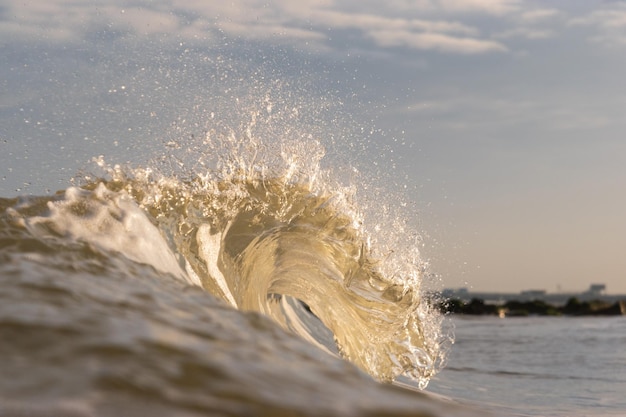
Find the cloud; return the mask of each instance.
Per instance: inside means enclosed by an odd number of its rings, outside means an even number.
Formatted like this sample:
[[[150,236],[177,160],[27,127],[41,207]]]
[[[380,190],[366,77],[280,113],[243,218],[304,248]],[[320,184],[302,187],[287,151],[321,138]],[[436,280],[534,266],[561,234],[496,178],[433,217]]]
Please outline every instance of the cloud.
[[[391,15],[395,13],[397,16],[436,15],[454,14],[458,15],[471,14],[502,15],[520,10],[525,2],[518,0],[387,0],[383,2],[379,0],[354,0],[350,1],[326,0],[322,3],[314,0],[296,2],[287,0],[280,0],[284,3],[301,4],[308,10],[316,8],[343,10],[353,10],[357,8],[363,11],[365,10],[372,14],[381,15]]]
[[[354,14],[342,12],[320,10],[308,14],[308,18],[320,25],[324,23],[335,29],[349,29],[358,30],[365,39],[370,39],[378,46],[383,48],[392,47],[404,47],[409,49],[468,54],[507,51],[506,46],[491,40],[480,39],[478,29],[456,21],[393,18],[368,14]]]
[[[62,3],[58,0],[51,0],[48,2],[35,2],[27,4],[23,2],[16,1],[9,4],[4,5],[4,11],[0,21],[0,33],[3,39],[20,39],[18,40],[37,38],[53,41],[66,41],[74,38],[77,26],[80,22],[80,17],[81,13],[78,6],[68,11],[66,15],[62,15]]]
[[[327,38],[327,36],[319,32],[293,27],[286,26],[278,24],[253,24],[229,21],[226,21],[219,24],[220,29],[229,34],[247,38],[262,39],[273,39],[278,41],[282,39],[297,39],[301,41],[309,41],[318,43],[320,48]]]
[[[521,5],[521,1],[515,0],[441,0],[434,2],[438,7],[445,11],[460,12],[465,12],[484,13],[498,15],[509,13],[520,9]]]
[[[556,36],[557,32],[562,26],[560,21],[554,21],[559,17],[563,16],[563,12],[554,8],[548,9],[532,9],[523,11],[521,10],[517,13],[513,14],[509,20],[512,23],[510,28],[493,34],[494,38],[503,40],[513,38],[521,38],[531,40],[538,40],[550,38]],[[554,23],[559,23],[558,26]]]
[[[412,33],[403,31],[383,30],[375,30],[368,33],[376,42],[379,45],[385,47],[392,47],[403,46],[415,49],[432,50],[443,52],[470,54],[493,52],[504,52],[508,49],[503,45],[495,41],[467,38],[455,37],[439,33]]]
[[[626,9],[622,7],[616,9],[607,9],[594,11],[585,16],[570,20],[570,24],[575,25],[591,25],[601,27],[607,29],[622,28],[626,28]]]
[[[560,15],[562,13],[556,9],[535,9],[524,12],[520,14],[521,19],[528,22],[534,22],[543,21]]]
[[[588,38],[589,42],[597,43],[609,47],[622,47],[626,45],[626,7],[622,5],[611,5],[611,7],[601,10],[595,10],[588,14],[580,17],[573,18],[568,22],[571,27],[588,27],[595,31]]]
[[[517,28],[501,32],[494,35],[495,38],[501,39],[505,39],[518,37],[532,40],[536,40],[549,38],[554,36],[554,31],[550,30],[546,30],[524,27]]]
[[[153,10],[136,8],[111,11],[108,15],[113,15],[118,12],[117,20],[120,24],[128,26],[134,31],[142,35],[150,35],[158,33],[170,33],[179,29],[180,25],[179,19],[174,15]]]
[[[418,119],[427,120],[430,124],[433,120],[441,127],[455,130],[494,129],[504,126],[508,129],[515,125],[524,129],[540,126],[543,132],[576,131],[609,128],[621,128],[622,124],[618,109],[623,108],[624,102],[623,98],[607,98],[607,103],[588,99],[585,93],[568,93],[565,98],[561,95],[547,96],[543,97],[518,95],[507,97],[489,94],[489,92],[466,92],[458,97],[453,94],[432,96],[404,104],[391,110],[414,120]]]
[[[466,15],[479,13],[497,17],[521,9],[521,1],[515,0],[392,0],[387,4],[376,1],[353,2],[335,0],[305,1],[278,0],[268,3],[252,0],[225,2],[190,0],[133,1],[115,0],[99,4],[50,0],[43,2],[28,3],[12,0],[5,7],[4,19],[0,21],[0,35],[21,38],[62,42],[79,41],[96,28],[103,27],[120,35],[145,36],[165,34],[184,39],[214,39],[217,29],[224,34],[245,39],[270,39],[274,42],[295,44],[300,48],[311,48],[319,52],[327,51],[333,47],[332,38],[337,41],[341,31],[351,30],[355,40],[373,44],[379,48],[402,48],[451,54],[479,54],[508,51],[507,46],[463,21]],[[536,19],[551,14],[552,10],[543,10],[527,17]],[[542,36],[539,32],[526,37]]]
[[[411,31],[419,31],[449,33],[455,33],[473,35],[479,33],[476,28],[454,21],[414,19],[408,18],[393,18],[370,14],[351,13],[332,11],[317,11],[307,13],[307,19],[314,21],[318,24],[324,24],[329,25],[334,28],[350,28],[359,29],[365,32],[369,30],[378,30],[385,29]]]

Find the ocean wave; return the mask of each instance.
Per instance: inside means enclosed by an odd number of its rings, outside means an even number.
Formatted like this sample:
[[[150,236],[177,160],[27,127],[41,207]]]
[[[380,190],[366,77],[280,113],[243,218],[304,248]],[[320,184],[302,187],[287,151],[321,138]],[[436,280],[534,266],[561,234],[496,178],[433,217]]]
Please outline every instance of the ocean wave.
[[[261,156],[253,143],[246,147],[247,156],[240,148],[217,161],[216,168],[166,174],[153,168],[108,166],[102,158],[95,160],[104,173],[101,177],[84,177],[81,186],[69,188],[53,197],[17,201],[5,210],[13,220],[39,239],[82,243],[95,250],[118,253],[135,262],[148,265],[183,282],[200,287],[237,309],[264,313],[285,329],[355,364],[378,380],[390,382],[401,376],[408,377],[423,389],[444,361],[446,335],[441,332],[441,318],[423,298],[420,289],[424,264],[405,258],[401,268],[375,255],[377,237],[364,228],[363,214],[354,201],[354,188],[341,185],[319,166],[325,152],[317,142],[298,142],[287,152],[282,144],[282,165]],[[380,235],[402,232],[388,229],[377,231]]]

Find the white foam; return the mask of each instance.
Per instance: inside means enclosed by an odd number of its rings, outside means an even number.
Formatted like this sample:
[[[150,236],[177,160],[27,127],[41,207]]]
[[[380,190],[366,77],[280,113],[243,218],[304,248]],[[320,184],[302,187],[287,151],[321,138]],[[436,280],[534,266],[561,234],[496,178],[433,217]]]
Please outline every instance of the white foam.
[[[126,193],[110,191],[101,183],[92,191],[71,187],[66,190],[64,199],[48,202],[49,215],[29,218],[26,222],[32,233],[57,235],[75,240],[86,242],[102,250],[118,252],[136,262],[150,265],[159,271],[173,275],[177,278],[194,285],[200,285],[200,280],[185,273],[159,231],[150,221],[146,215]]]
[[[202,224],[197,231],[197,241],[199,248],[200,256],[205,262],[209,274],[217,284],[226,298],[234,307],[238,307],[237,303],[231,292],[223,275],[218,266],[219,254],[221,243],[221,234],[217,233],[211,234],[211,227],[207,224]]]

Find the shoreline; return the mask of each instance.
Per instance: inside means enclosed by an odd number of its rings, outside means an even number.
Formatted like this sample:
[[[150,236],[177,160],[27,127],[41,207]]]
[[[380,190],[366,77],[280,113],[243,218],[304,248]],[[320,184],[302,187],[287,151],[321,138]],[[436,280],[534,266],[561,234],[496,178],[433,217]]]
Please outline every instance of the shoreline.
[[[482,298],[472,298],[468,303],[459,298],[448,298],[438,303],[439,310],[445,314],[480,315],[489,315],[503,317],[551,316],[615,316],[626,315],[626,300],[619,300],[612,303],[601,300],[581,301],[576,297],[572,297],[563,305],[552,304],[538,299],[527,301],[513,300],[497,303],[486,303]]]

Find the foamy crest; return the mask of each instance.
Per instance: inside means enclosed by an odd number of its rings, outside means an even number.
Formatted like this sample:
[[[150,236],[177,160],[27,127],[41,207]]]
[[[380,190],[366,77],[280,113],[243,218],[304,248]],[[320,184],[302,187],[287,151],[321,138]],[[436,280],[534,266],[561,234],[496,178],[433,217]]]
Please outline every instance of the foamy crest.
[[[431,309],[420,293],[426,265],[419,257],[416,235],[389,205],[381,204],[371,230],[357,203],[360,183],[342,184],[336,180],[332,170],[321,168],[325,155],[325,148],[314,138],[274,138],[268,143],[258,136],[252,125],[242,130],[209,130],[201,140],[206,153],[195,154],[194,164],[178,164],[178,174],[164,174],[155,167],[147,169],[108,167],[101,159],[99,163],[108,173],[107,188],[123,190],[153,217],[163,235],[179,257],[184,258],[190,282],[199,282],[208,291],[239,309],[258,311],[271,317],[284,328],[339,354],[382,381],[392,381],[402,375],[414,380],[422,389],[441,366],[445,353],[440,315]],[[316,321],[331,331],[335,346],[331,346]],[[376,206],[370,200],[368,208],[370,214]]]
[[[47,203],[49,211],[48,215],[31,217],[25,220],[25,225],[34,235],[53,238],[57,236],[74,241],[86,243],[101,250],[119,252],[133,261],[150,265],[162,272],[167,273],[195,285],[200,285],[200,282],[184,272],[160,232],[150,221],[136,203],[124,192],[111,191],[99,182],[93,190],[71,187],[67,189],[61,198]]]

